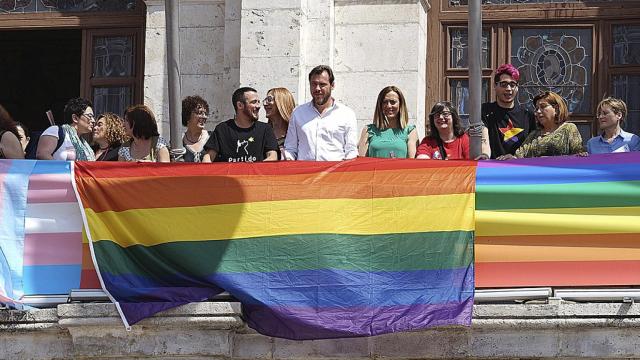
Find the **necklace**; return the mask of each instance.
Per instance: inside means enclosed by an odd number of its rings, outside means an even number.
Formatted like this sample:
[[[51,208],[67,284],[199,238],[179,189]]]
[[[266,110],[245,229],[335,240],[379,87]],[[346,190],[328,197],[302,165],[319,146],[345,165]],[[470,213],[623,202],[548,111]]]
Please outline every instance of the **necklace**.
[[[103,148],[101,147],[99,147],[99,150],[103,150],[103,151],[108,149],[109,148],[108,144],[107,146]]]
[[[195,141],[194,141],[191,139],[189,137],[187,132],[185,132],[185,139],[189,142],[193,144],[194,144],[198,142],[202,139],[203,133],[201,132],[197,140]]]

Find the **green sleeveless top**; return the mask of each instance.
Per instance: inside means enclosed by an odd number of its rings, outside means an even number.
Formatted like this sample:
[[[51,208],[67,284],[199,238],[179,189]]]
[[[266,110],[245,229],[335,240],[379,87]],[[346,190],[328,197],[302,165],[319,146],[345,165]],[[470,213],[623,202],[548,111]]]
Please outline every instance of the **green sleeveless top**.
[[[368,138],[368,146],[367,157],[386,158],[407,158],[408,154],[407,147],[408,135],[416,128],[415,125],[409,125],[403,129],[393,128],[382,130],[378,129],[374,124],[370,124],[367,126]]]

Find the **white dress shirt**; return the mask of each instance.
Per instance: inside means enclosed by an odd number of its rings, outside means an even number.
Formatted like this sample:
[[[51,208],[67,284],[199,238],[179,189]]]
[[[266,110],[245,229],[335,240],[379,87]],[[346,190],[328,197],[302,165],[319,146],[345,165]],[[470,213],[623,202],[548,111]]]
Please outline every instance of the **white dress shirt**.
[[[285,142],[285,156],[289,160],[339,161],[357,157],[357,123],[355,114],[352,109],[334,100],[333,105],[321,115],[311,102],[298,106],[293,112],[289,124]]]

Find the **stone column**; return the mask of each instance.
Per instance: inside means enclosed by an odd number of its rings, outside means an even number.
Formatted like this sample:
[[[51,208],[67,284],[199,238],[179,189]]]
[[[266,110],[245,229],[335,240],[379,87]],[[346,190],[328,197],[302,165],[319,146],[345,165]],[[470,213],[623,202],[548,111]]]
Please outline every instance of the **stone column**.
[[[211,112],[209,128],[213,128],[215,122],[226,116],[224,106],[226,99],[223,84],[229,76],[232,66],[226,66],[226,51],[233,51],[225,47],[227,18],[225,0],[180,0],[180,52],[182,91],[182,97],[196,94],[202,96],[210,105]],[[145,45],[144,103],[151,107],[158,119],[161,134],[169,134],[166,56],[165,13],[164,0],[145,0],[147,7],[147,21]],[[231,4],[237,1],[226,0]]]

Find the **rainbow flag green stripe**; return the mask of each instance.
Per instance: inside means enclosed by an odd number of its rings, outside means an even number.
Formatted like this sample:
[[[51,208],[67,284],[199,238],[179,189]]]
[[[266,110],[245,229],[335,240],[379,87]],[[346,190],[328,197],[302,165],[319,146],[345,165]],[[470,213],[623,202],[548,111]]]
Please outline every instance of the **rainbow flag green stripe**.
[[[164,264],[179,264],[193,275],[206,275],[216,272],[275,272],[280,271],[321,269],[325,268],[361,271],[397,271],[430,270],[466,267],[472,263],[473,233],[464,231],[447,232],[369,235],[319,234],[263,237],[225,241],[174,242],[147,247],[139,245],[124,248],[111,241],[98,241],[93,245],[102,271],[115,275],[126,274],[144,274],[150,267],[156,269],[155,274],[173,274],[173,270]],[[437,254],[462,253],[462,257],[442,257]]]
[[[609,181],[607,182],[594,182],[547,184],[542,186],[537,184],[519,185],[481,185],[476,195],[476,210],[523,209],[577,208],[638,206],[640,202],[640,194],[637,190],[640,186],[640,181]],[[519,201],[513,201],[516,197]]]

